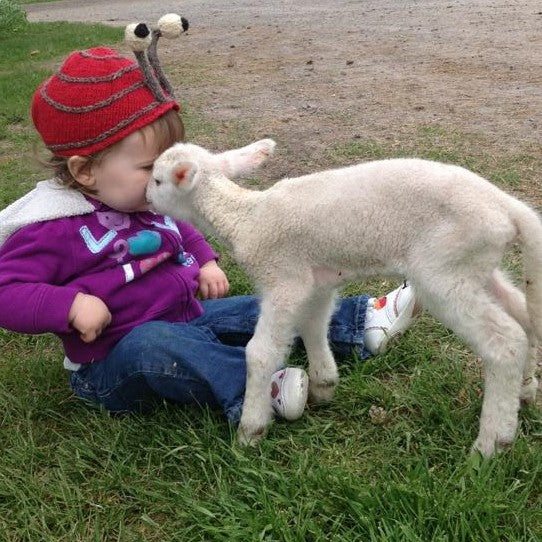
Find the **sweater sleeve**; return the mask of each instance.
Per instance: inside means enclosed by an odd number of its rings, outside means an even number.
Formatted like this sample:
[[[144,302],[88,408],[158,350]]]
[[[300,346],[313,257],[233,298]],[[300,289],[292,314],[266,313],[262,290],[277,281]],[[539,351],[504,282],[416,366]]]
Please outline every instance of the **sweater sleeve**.
[[[62,285],[73,270],[71,237],[62,219],[30,225],[22,228],[8,238],[0,250],[0,326],[17,332],[28,333],[58,332],[63,333],[69,332],[68,314],[74,299],[79,289]]]
[[[200,267],[212,259],[217,260],[220,258],[205,239],[203,235],[190,224],[186,222],[178,222],[177,225],[182,236],[184,249],[194,255]]]

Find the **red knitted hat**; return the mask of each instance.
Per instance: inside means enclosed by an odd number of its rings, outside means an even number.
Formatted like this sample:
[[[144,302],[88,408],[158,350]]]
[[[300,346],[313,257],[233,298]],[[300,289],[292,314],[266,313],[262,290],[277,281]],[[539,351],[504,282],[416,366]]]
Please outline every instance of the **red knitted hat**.
[[[117,142],[128,135],[151,123],[171,109],[179,110],[180,106],[165,91],[161,100],[156,97],[146,83],[143,72],[136,62],[120,55],[110,48],[98,47],[84,51],[78,51],[70,54],[58,71],[43,83],[34,94],[31,109],[33,122],[47,147],[56,155],[65,156],[93,154]]]

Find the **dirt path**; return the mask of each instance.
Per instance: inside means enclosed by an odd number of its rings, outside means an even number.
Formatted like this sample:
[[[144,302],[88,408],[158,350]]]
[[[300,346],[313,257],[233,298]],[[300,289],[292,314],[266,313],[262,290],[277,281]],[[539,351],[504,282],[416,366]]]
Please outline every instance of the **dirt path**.
[[[392,0],[230,0],[226,2],[195,0],[184,3],[182,14],[191,22],[191,30],[179,40],[162,44],[162,56],[181,99],[222,127],[214,135],[217,148],[233,125],[246,132],[246,140],[270,134],[295,153],[295,165],[283,162],[276,174],[302,171],[304,154],[313,157],[333,142],[366,139],[391,142],[409,137],[419,126],[436,124],[452,132],[482,134],[493,151],[520,151],[542,143],[542,5],[539,0],[423,0],[407,2]],[[85,3],[67,0],[26,6],[30,21],[46,20],[99,21],[120,25],[141,20],[154,22],[165,12],[179,11],[179,2],[165,1],[158,4],[147,0],[101,0]]]

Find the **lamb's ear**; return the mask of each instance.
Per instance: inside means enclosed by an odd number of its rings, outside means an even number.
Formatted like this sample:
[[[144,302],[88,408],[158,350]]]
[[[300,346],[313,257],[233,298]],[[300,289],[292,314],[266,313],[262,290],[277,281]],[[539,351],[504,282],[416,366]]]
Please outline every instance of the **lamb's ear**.
[[[228,151],[218,155],[221,171],[228,177],[235,178],[250,173],[263,163],[273,152],[276,145],[275,141],[271,139],[263,139],[244,147]]]
[[[187,191],[191,190],[195,183],[195,177],[198,170],[197,164],[187,161],[178,162],[172,169],[171,174],[171,181],[180,189]]]

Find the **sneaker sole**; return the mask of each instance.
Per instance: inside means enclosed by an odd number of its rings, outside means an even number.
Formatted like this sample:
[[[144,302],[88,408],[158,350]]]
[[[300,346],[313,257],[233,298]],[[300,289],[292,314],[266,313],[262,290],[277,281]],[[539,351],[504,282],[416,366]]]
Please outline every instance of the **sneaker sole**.
[[[288,421],[294,421],[300,418],[304,412],[308,397],[308,393],[309,383],[308,376],[305,372],[298,383],[297,389],[295,393],[301,393],[302,402],[301,403],[303,407],[295,410],[291,409],[287,412],[283,409],[280,413],[280,416],[284,419]],[[281,394],[282,400],[283,405],[291,402],[286,398],[286,394]]]

